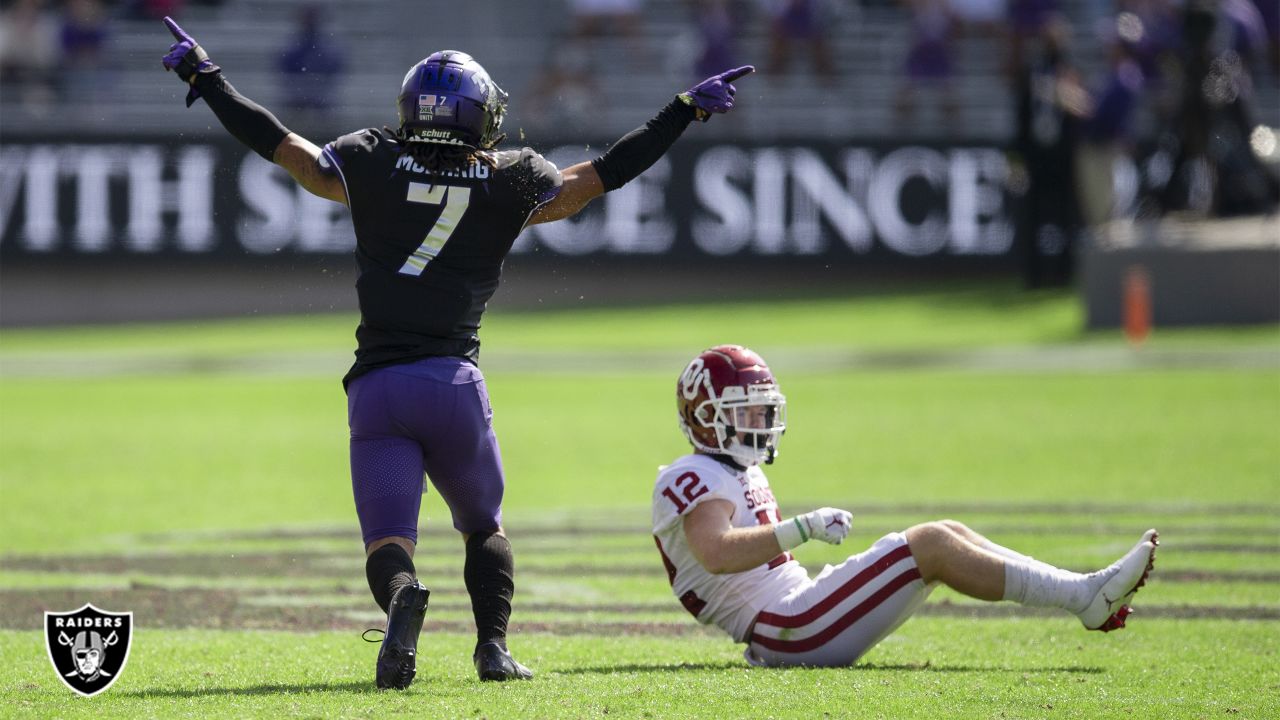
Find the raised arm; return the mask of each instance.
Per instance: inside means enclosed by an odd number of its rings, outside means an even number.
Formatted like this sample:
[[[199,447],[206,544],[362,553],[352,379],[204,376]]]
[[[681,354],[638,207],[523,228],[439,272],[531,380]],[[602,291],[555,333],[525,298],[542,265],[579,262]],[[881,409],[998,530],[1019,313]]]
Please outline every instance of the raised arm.
[[[162,60],[162,64],[190,86],[186,100],[188,108],[199,98],[203,98],[224,127],[241,142],[264,158],[285,168],[296,181],[313,194],[346,205],[344,189],[338,177],[324,172],[319,163],[320,149],[312,143],[284,127],[269,111],[240,94],[222,75],[221,68],[212,62],[203,48],[172,19],[167,17],[163,20],[176,41]]]
[[[305,189],[315,195],[345,205],[347,204],[345,189],[340,178],[336,175],[325,171],[320,162],[321,149],[305,138],[290,132],[274,151],[273,161],[282,167]]]
[[[753,66],[743,66],[711,77],[673,99],[662,111],[643,126],[625,135],[603,155],[591,161],[573,165],[562,172],[563,182],[558,196],[534,213],[528,224],[544,223],[565,218],[577,213],[591,200],[606,192],[619,188],[648,169],[667,151],[694,119],[705,121],[714,113],[725,113],[734,106],[733,98],[737,89],[730,83],[754,71]]]
[[[592,162],[580,162],[561,171],[562,181],[559,192],[554,199],[537,209],[530,219],[528,224],[539,224],[562,219],[576,214],[593,199],[606,192],[603,183]]]

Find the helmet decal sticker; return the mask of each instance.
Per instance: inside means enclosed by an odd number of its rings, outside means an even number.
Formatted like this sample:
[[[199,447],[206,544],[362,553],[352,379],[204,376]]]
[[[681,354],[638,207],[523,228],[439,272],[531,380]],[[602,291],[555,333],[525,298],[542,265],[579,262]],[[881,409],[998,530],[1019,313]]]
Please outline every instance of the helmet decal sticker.
[[[700,386],[705,384],[707,379],[707,374],[705,370],[703,358],[699,357],[693,360],[686,369],[681,378],[681,391],[685,399],[690,400],[694,399],[698,392]]]

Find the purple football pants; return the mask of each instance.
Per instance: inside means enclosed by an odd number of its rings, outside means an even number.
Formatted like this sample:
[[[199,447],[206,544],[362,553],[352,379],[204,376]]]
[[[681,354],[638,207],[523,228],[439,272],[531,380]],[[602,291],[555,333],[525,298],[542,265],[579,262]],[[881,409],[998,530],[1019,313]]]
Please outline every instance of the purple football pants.
[[[491,423],[492,413],[483,376],[478,367],[458,357],[432,357],[410,363],[376,369],[351,381],[348,388],[351,469],[354,498],[365,544],[385,537],[405,537],[415,541],[425,473],[450,508],[455,528],[464,533],[496,530],[501,523],[501,506],[505,483],[499,448]]]

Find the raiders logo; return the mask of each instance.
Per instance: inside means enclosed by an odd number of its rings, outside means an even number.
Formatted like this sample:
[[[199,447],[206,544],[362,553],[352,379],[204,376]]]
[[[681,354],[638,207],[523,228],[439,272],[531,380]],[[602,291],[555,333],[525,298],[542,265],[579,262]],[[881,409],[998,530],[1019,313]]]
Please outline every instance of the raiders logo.
[[[113,684],[126,664],[129,655],[133,612],[116,613],[100,610],[89,603],[77,610],[63,613],[45,612],[46,647],[52,664],[58,676],[67,686],[80,695],[91,696],[104,691]]]

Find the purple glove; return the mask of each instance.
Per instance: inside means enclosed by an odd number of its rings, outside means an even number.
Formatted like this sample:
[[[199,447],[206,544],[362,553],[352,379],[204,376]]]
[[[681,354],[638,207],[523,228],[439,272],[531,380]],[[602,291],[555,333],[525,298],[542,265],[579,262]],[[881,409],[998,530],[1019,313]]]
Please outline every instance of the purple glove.
[[[711,77],[696,85],[688,91],[677,96],[685,103],[694,107],[698,120],[707,121],[712,113],[725,113],[734,106],[733,99],[737,89],[730,82],[753,72],[755,68],[749,65],[733,69]]]
[[[197,74],[218,72],[220,68],[209,60],[208,55],[198,43],[189,35],[170,17],[165,17],[164,22],[177,42],[171,45],[169,52],[162,58],[162,63],[166,70],[173,71],[185,82],[191,85],[186,100],[188,108],[201,95],[191,82]]]

